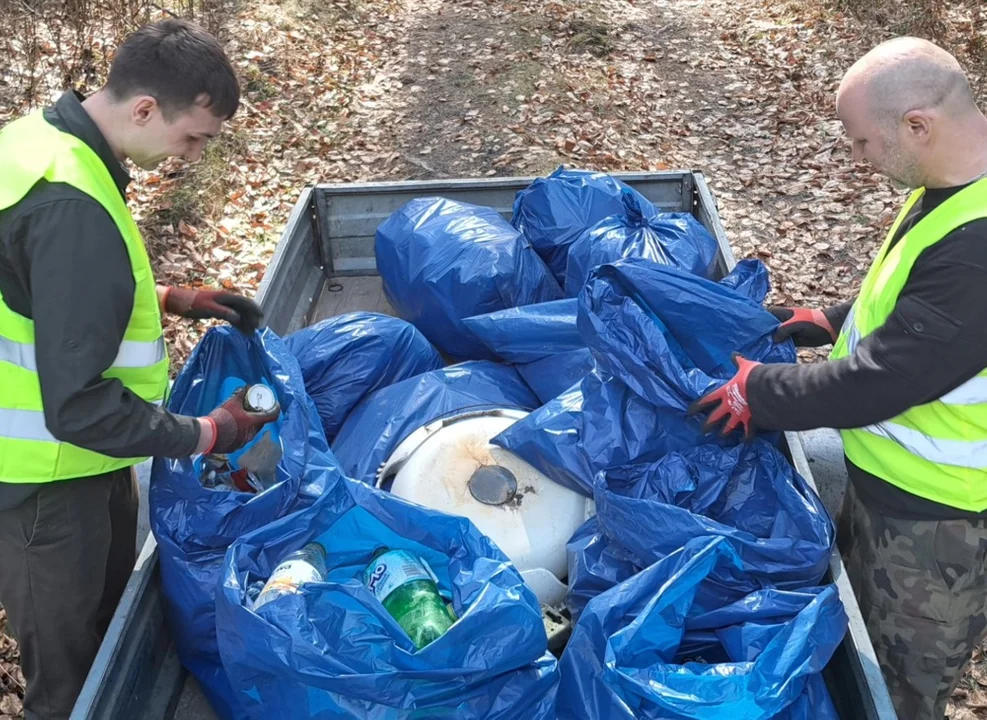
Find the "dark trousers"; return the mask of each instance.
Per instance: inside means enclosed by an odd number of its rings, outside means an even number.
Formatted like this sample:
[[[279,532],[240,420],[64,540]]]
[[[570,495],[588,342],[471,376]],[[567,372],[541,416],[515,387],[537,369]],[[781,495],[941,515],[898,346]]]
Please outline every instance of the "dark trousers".
[[[887,517],[868,509],[849,485],[840,520],[839,543],[853,587],[891,695],[899,720],[943,720],[948,702],[973,652],[987,633],[987,520],[916,521]]]
[[[9,622],[20,647],[22,668],[27,684],[25,703],[26,719],[53,720],[68,718],[136,561],[136,527],[139,493],[131,467],[95,477],[48,483],[17,507],[0,512],[0,602],[6,610]]]

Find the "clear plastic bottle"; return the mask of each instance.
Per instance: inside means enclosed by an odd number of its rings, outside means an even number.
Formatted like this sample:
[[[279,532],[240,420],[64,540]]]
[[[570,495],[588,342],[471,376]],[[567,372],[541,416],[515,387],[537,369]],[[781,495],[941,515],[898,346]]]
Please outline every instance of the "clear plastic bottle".
[[[364,572],[364,583],[407,634],[419,650],[444,634],[454,621],[425,562],[406,551],[381,548],[375,553],[374,558]]]
[[[279,597],[298,592],[301,584],[317,582],[324,582],[327,574],[326,560],[327,556],[326,549],[319,543],[312,541],[299,550],[291,553],[284,557],[265,584],[252,606],[255,611],[264,605]]]

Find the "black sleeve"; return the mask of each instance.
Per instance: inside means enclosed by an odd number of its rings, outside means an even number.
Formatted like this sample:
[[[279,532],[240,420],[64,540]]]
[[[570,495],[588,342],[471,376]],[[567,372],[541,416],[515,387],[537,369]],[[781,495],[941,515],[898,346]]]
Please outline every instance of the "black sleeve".
[[[835,306],[823,310],[824,314],[836,332],[839,333],[853,305],[854,300],[850,300]]]
[[[196,418],[175,416],[131,393],[121,381],[100,376],[114,362],[133,308],[134,281],[127,251],[119,232],[106,210],[86,197],[37,205],[17,218],[13,230],[28,264],[32,315],[35,325],[36,358],[48,430],[58,439],[113,457],[163,456],[182,457],[193,453],[200,434]]]
[[[982,300],[987,289],[987,221],[977,221],[957,230],[919,256],[890,316],[884,325],[863,339],[852,356],[835,361],[801,365],[765,365],[754,369],[747,384],[748,397],[754,423],[762,429],[803,430],[821,427],[844,428],[860,427],[894,417],[909,408],[938,399],[987,367],[987,317]]]

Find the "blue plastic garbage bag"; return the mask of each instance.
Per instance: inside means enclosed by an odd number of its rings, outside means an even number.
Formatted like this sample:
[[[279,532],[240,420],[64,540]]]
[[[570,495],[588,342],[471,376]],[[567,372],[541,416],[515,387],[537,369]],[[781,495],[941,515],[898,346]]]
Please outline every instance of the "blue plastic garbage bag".
[[[637,193],[628,189],[622,193],[624,212],[603,219],[580,234],[569,247],[564,288],[567,297],[577,296],[594,268],[626,258],[635,257],[678,268],[686,272],[708,278],[716,270],[715,261],[718,249],[716,240],[691,213],[663,213]]]
[[[532,362],[550,355],[586,348],[577,326],[577,300],[572,298],[500,310],[463,319],[464,324],[495,356],[506,362],[518,364]]]
[[[734,444],[742,438],[739,430],[725,439],[702,433],[703,416],[686,416],[690,402],[726,383],[736,371],[730,356],[736,350],[749,359],[767,363],[795,361],[793,342],[776,343],[771,339],[780,322],[757,302],[723,284],[635,257],[595,269],[579,298],[577,322],[581,336],[593,355],[595,367],[579,384],[497,436],[494,440],[555,480],[589,496],[596,472],[618,465],[655,460],[669,452],[690,448],[703,443]],[[740,272],[751,273],[750,265]]]
[[[227,399],[224,386],[232,375],[249,382],[266,382],[276,391],[282,412],[277,424],[282,454],[276,468],[275,484],[258,494],[207,489],[200,484],[199,457],[154,460],[150,481],[149,508],[151,529],[158,543],[165,615],[182,664],[196,677],[218,715],[225,718],[235,717],[232,693],[217,651],[215,625],[215,596],[225,551],[237,537],[312,503],[322,493],[328,480],[339,475],[338,466],[327,445],[315,406],[305,392],[297,362],[277,335],[266,329],[249,338],[226,326],[210,329],[191,354],[175,382],[167,408],[174,413],[203,416]]]
[[[504,310],[464,319],[464,323],[474,335],[502,360],[512,363],[525,381],[542,403],[549,402],[583,378],[593,367],[592,357],[579,334],[576,322],[577,304],[574,298]]]
[[[590,350],[584,348],[546,357],[532,362],[514,365],[518,372],[542,403],[550,402],[585,377],[595,366]]]
[[[777,448],[760,438],[749,443],[727,447],[707,445],[669,454],[652,463],[612,468],[597,478],[595,498],[600,531],[618,542],[643,566],[683,545],[691,538],[702,535],[728,537],[743,562],[742,573],[728,584],[747,593],[765,587],[792,589],[818,583],[826,572],[835,539],[835,528],[823,503]]]
[[[629,191],[637,195],[643,203],[649,202],[641,195],[619,180],[604,173],[575,169],[566,169],[562,165],[547,177],[537,179],[525,189],[516,194],[513,209],[512,225],[522,232],[545,262],[560,285],[564,282],[569,248],[578,236],[604,218],[624,212],[623,191]]]
[[[697,604],[715,608],[762,588],[796,589],[819,582],[827,569],[836,535],[831,518],[819,498],[774,446],[759,438],[751,443],[729,447],[707,445],[668,454],[656,462],[610,468],[595,479],[596,514],[573,536],[568,545],[569,589],[566,603],[575,619],[580,615],[587,601],[684,545],[689,540],[698,536],[727,537],[742,559],[742,568],[734,574],[726,566],[709,575]]]
[[[332,446],[342,468],[348,477],[372,483],[380,466],[406,437],[420,427],[442,418],[454,416],[463,412],[500,408],[530,410],[538,406],[539,401],[512,367],[488,361],[470,361],[423,374],[379,390],[365,397],[344,422]]]
[[[739,569],[741,560],[726,538],[699,537],[589,602],[576,625],[560,663],[562,676],[558,697],[558,717],[615,720],[619,718],[694,718],[698,720],[758,720],[776,717],[796,718],[786,713],[806,693],[819,693],[818,676],[843,638],[848,621],[834,586],[806,588],[798,591],[763,593],[743,599],[731,608],[697,611],[694,602],[708,576],[718,567],[729,564]]]
[[[720,285],[729,288],[739,295],[747,298],[758,305],[762,305],[770,289],[767,268],[762,262],[756,259],[749,258],[739,261],[731,272],[719,281]]]
[[[378,389],[443,366],[442,358],[423,335],[412,325],[401,319],[377,313],[355,312],[329,318],[287,336],[284,343],[297,359],[302,372],[306,390],[317,407],[327,439],[331,444],[347,415],[365,395]]]
[[[562,294],[558,284],[527,240],[494,209],[435,197],[411,199],[377,228],[375,239],[376,262],[386,297],[399,316],[411,322],[440,350],[455,359],[494,359],[494,355],[468,331],[460,319],[507,308],[560,299]]]
[[[467,519],[430,510],[346,478],[339,478],[312,507],[275,522],[238,540],[227,553],[218,607],[217,626],[222,657],[247,718],[282,718],[386,720],[401,718],[469,718],[554,720],[555,696],[559,677],[557,662],[549,652],[538,600],[503,553]],[[441,594],[450,600],[459,619],[447,632],[420,651],[362,583],[363,572],[378,546],[407,550],[425,559],[437,578]],[[299,594],[283,596],[252,612],[245,590],[251,582],[266,579],[281,557],[313,540],[327,548],[329,574],[325,582],[303,586]]]

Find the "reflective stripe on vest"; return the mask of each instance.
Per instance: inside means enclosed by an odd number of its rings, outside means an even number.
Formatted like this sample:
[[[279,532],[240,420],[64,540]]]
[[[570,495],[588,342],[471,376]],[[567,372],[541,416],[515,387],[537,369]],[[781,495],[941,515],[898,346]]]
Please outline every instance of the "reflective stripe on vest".
[[[841,430],[846,455],[855,465],[914,495],[964,510],[976,512],[987,510],[987,368],[938,399],[906,410],[897,416],[865,427]],[[987,217],[987,180],[981,180],[956,193],[927,214],[892,246],[892,241],[902,223],[925,192],[921,189],[911,195],[894,223],[861,286],[860,292],[843,326],[830,358],[836,360],[847,357],[856,351],[862,339],[884,325],[893,312],[914,264],[922,252],[967,223]]]
[[[98,202],[107,212],[118,229],[128,255],[135,285],[132,311],[114,360],[101,375],[119,381],[139,399],[161,405],[168,387],[168,363],[152,269],[140,233],[107,167],[91,148],[74,136],[55,129],[38,111],[10,123],[0,131],[0,211],[15,206],[40,180],[68,184]],[[9,309],[0,293],[0,482],[43,482],[101,474],[135,464],[145,459],[111,457],[55,439],[46,423],[34,339],[34,321]]]
[[[151,342],[122,341],[118,354],[111,366],[115,368],[139,368],[153,366],[165,359],[167,355],[163,337]],[[6,362],[32,372],[37,370],[34,344],[23,344],[0,336],[0,362]]]

